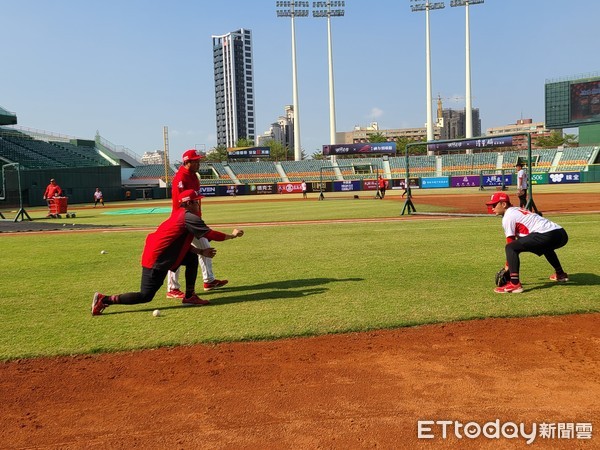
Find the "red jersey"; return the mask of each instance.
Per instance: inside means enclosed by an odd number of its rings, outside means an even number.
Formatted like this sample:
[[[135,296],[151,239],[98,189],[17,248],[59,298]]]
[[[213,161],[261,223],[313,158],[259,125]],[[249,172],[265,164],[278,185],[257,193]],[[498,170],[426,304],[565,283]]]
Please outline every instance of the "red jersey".
[[[192,189],[199,194],[200,188],[200,182],[196,173],[190,171],[183,165],[179,167],[179,168],[172,181],[172,213],[178,210],[180,206],[178,199],[181,192],[188,189]]]
[[[52,184],[52,183],[47,186],[47,187],[44,194],[44,198],[50,198],[61,195],[61,188],[56,184]]]
[[[166,270],[175,270],[180,266],[181,262],[190,249],[191,244],[194,237],[201,237],[211,231],[202,220],[201,218],[183,208],[179,208],[176,212],[171,215],[167,220],[160,224],[156,231],[147,236],[142,258],[142,266],[149,269]]]

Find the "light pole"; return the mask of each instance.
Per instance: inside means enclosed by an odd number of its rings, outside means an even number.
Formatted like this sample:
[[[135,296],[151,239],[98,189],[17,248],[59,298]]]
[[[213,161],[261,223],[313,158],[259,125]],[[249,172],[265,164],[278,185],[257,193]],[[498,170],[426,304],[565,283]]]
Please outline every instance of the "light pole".
[[[465,45],[466,51],[466,89],[465,98],[466,102],[465,111],[465,138],[469,138],[473,137],[472,105],[471,88],[471,78],[470,55],[470,33],[469,10],[469,5],[484,3],[484,0],[451,0],[451,7],[465,6],[466,16],[466,41]]]
[[[334,87],[333,65],[332,46],[331,19],[332,16],[344,16],[344,9],[331,9],[332,7],[337,8],[342,8],[346,5],[344,1],[313,1],[313,17],[327,17],[328,43],[329,75],[329,96],[330,118],[330,144],[336,144],[336,123],[335,110]],[[315,10],[314,8],[327,8]]]
[[[431,141],[434,140],[432,109],[431,69],[430,46],[429,15],[429,10],[442,9],[446,6],[443,2],[430,3],[430,0],[425,0],[425,3],[420,3],[412,4],[411,7],[412,12],[425,11],[426,13],[426,73],[427,81],[426,79],[427,101],[427,141]],[[424,0],[410,0],[412,2],[422,1]]]
[[[297,162],[302,159],[300,138],[300,124],[299,115],[298,94],[297,79],[296,56],[295,29],[295,17],[308,17],[308,11],[309,5],[309,1],[276,1],[276,7],[279,8],[276,12],[278,17],[291,17],[292,49],[293,92],[294,122],[294,158]]]

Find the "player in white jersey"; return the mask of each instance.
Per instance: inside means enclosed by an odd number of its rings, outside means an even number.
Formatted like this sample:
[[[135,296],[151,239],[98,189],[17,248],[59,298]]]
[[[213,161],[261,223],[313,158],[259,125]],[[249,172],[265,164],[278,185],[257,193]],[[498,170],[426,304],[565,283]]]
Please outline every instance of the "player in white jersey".
[[[549,277],[553,281],[564,282],[568,281],[568,275],[564,272],[555,250],[564,246],[568,241],[568,236],[565,230],[557,224],[537,214],[522,208],[512,206],[508,195],[503,192],[496,192],[486,204],[490,207],[495,214],[502,217],[502,223],[507,243],[505,248],[506,256],[506,266],[510,273],[511,281],[505,285],[494,290],[498,293],[522,293],[523,289],[519,278],[520,260],[519,254],[523,252],[530,252],[540,256],[544,255],[556,272]]]
[[[528,185],[527,174],[520,161],[516,164],[517,172],[517,193],[519,200],[519,205],[521,208],[525,208],[527,203],[527,195]]]

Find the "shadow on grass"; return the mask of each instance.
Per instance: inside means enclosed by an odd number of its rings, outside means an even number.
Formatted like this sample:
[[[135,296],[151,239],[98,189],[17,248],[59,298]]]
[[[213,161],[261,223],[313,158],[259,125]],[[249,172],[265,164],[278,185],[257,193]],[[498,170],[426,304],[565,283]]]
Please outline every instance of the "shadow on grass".
[[[329,290],[324,287],[314,287],[334,282],[363,281],[363,278],[347,278],[343,279],[331,278],[314,278],[310,279],[287,280],[246,286],[228,287],[209,292],[214,293],[218,294],[211,299],[211,304],[202,307],[217,306],[245,302],[267,300],[292,299],[304,297],[312,295],[321,294]],[[109,311],[107,307],[107,314],[138,313],[147,313],[157,308],[155,298],[148,308],[134,310],[120,309],[129,305],[112,305]],[[175,300],[172,305],[164,306],[159,307],[162,310],[168,310],[178,308],[192,308],[197,306],[187,305],[183,305],[179,300]],[[260,290],[266,290],[266,292],[254,292],[250,294],[235,295],[236,292],[245,291],[249,290],[255,291]],[[200,296],[206,298],[201,292]]]
[[[547,281],[542,284],[526,289],[526,291],[531,291],[550,288],[558,286],[589,286],[600,285],[600,276],[596,274],[590,273],[578,273],[574,274],[569,274],[569,281],[565,283],[556,282],[552,281]]]
[[[283,289],[293,289],[304,288],[314,286],[321,286],[329,283],[340,282],[355,282],[364,281],[363,278],[311,278],[307,279],[286,280],[243,286],[235,286],[227,285],[224,289],[219,289],[205,293],[206,294],[214,292],[232,292],[252,290]]]

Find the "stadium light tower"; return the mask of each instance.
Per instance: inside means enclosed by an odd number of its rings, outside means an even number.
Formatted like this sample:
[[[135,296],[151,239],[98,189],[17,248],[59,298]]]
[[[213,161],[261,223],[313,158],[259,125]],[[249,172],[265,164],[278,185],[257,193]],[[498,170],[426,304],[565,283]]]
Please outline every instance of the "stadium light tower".
[[[470,49],[470,33],[469,10],[469,5],[484,3],[484,0],[451,0],[451,7],[465,6],[466,16],[466,41],[465,45],[466,51],[466,89],[465,98],[466,102],[465,111],[465,138],[469,138],[473,137],[472,108],[471,85]]]
[[[432,103],[431,75],[430,41],[429,20],[429,10],[442,9],[446,6],[443,2],[438,2],[432,3],[428,0],[424,0],[425,3],[419,3],[411,4],[411,8],[412,12],[426,11],[426,69],[427,110],[427,141],[431,141],[434,139],[432,111],[433,106]],[[412,2],[422,2],[423,0],[409,0]]]
[[[334,88],[333,63],[332,48],[331,17],[338,16],[344,16],[344,9],[340,9],[345,6],[345,1],[334,1],[328,0],[326,1],[313,1],[313,17],[327,17],[328,43],[329,77],[329,96],[330,118],[330,144],[336,144],[336,122],[335,111]],[[325,9],[314,9],[316,8],[327,8]],[[339,9],[330,9],[333,7]]]
[[[297,162],[302,159],[301,145],[300,140],[300,124],[298,98],[296,58],[295,27],[295,17],[308,17],[309,1],[276,1],[276,12],[278,17],[291,17],[292,47],[292,60],[293,82],[293,96],[294,118],[294,158]]]

